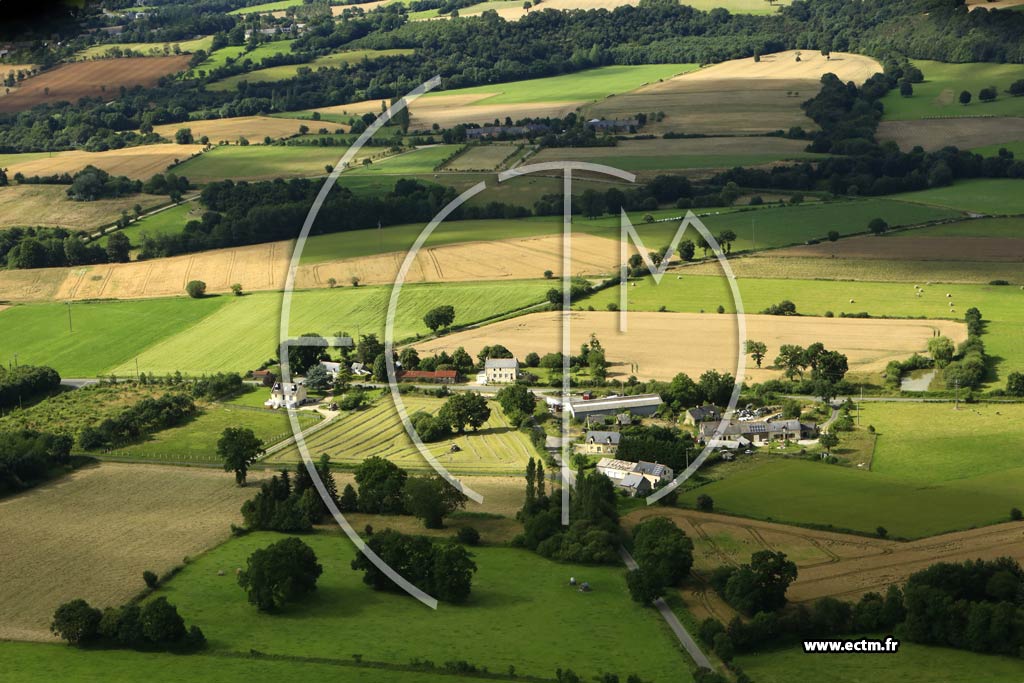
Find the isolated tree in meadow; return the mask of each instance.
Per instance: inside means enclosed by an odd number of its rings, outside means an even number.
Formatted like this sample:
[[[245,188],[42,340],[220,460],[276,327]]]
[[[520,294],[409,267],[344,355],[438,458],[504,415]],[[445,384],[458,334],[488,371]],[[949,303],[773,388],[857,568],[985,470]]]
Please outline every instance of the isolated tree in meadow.
[[[194,280],[189,282],[188,282],[185,289],[189,297],[196,299],[201,298],[206,294],[206,283],[199,280]]]
[[[972,95],[969,91],[965,90],[960,93],[959,97],[959,101],[961,105],[966,105],[970,103],[972,99]]]
[[[547,279],[552,279],[554,275],[553,271],[549,270],[545,270],[543,274],[546,280]]]
[[[235,296],[243,296],[243,287],[240,283],[236,283],[231,285],[230,289]]]
[[[767,353],[767,345],[763,342],[752,340],[745,340],[745,353],[751,356],[758,368],[762,368],[762,363]]]
[[[840,232],[833,230],[828,233],[827,237],[830,242],[837,242],[840,238]]]
[[[716,239],[724,249],[727,254],[731,252],[731,247],[737,238],[737,234],[731,230],[727,230],[720,232]]]
[[[536,398],[530,389],[523,385],[517,384],[501,388],[497,393],[496,397],[506,415],[513,421],[517,421],[524,416],[532,415],[536,402]]]
[[[980,101],[985,102],[990,102],[996,100],[998,96],[998,89],[994,86],[990,86],[980,90],[978,96]]]
[[[179,144],[192,144],[194,140],[192,132],[190,128],[181,128],[175,134],[175,142]]]
[[[869,222],[868,227],[869,231],[875,235],[882,235],[888,230],[889,226],[885,220],[881,218],[874,218]]]
[[[217,454],[223,461],[224,471],[234,471],[236,483],[240,486],[245,486],[249,465],[256,461],[264,451],[264,443],[256,437],[253,431],[247,428],[228,427],[223,432],[217,443]]]
[[[357,276],[354,276],[350,277],[350,282],[353,287],[358,287],[360,283],[360,278]]]
[[[404,485],[405,508],[412,515],[423,521],[425,527],[429,529],[443,529],[444,518],[465,505],[469,498],[439,476],[420,476],[409,478]]]
[[[455,317],[455,310],[453,306],[448,305],[444,305],[433,308],[425,314],[423,319],[424,323],[432,332],[436,332],[439,328],[449,328],[454,321]]]
[[[254,551],[247,560],[247,568],[237,576],[239,585],[247,591],[249,602],[257,606],[260,611],[271,612],[279,610],[288,602],[315,590],[317,580],[323,571],[313,550],[299,538],[291,537],[277,542],[265,548]]]
[[[489,419],[491,412],[484,397],[474,392],[466,392],[453,394],[442,407],[438,413],[439,417],[459,433],[464,433],[467,426],[471,426],[475,432]]]
[[[714,507],[714,502],[712,497],[706,494],[699,494],[696,500],[697,509],[702,511],[709,512],[713,511]]]

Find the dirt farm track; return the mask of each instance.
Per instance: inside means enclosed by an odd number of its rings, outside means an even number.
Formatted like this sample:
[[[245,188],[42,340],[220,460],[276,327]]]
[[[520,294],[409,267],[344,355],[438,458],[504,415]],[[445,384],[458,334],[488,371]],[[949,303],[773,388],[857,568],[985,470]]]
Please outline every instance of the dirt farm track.
[[[906,543],[789,526],[774,523],[681,509],[652,508],[635,511],[624,518],[624,525],[629,528],[650,516],[668,516],[695,541],[694,579],[680,590],[681,597],[699,620],[712,615],[726,622],[735,614],[703,581],[710,570],[722,565],[736,565],[748,561],[752,552],[767,549],[785,552],[798,566],[799,575],[786,595],[791,602],[806,603],[828,596],[854,601],[867,592],[884,592],[889,585],[902,582],[911,574],[940,561],[952,562],[1008,556],[1024,561],[1024,523],[1014,522],[942,535]]]
[[[139,85],[147,87],[154,85],[161,76],[181,71],[188,65],[190,54],[159,57],[105,59],[65,64],[28,79],[5,95],[0,94],[0,112],[15,112],[29,109],[39,104],[65,101],[74,102],[83,97],[102,97],[113,100],[121,86],[129,88]]]

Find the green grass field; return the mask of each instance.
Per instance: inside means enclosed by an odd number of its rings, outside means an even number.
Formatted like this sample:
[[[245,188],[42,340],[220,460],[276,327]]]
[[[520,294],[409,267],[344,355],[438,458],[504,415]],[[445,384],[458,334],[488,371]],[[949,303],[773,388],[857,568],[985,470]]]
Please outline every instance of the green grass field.
[[[223,371],[247,371],[275,354],[282,294],[278,293],[256,293],[241,297],[210,297],[200,300],[177,298],[73,304],[74,332],[69,332],[66,304],[37,304],[16,306],[0,312],[0,324],[8,332],[0,338],[0,357],[6,364],[17,353],[20,364],[45,364],[56,368],[64,377],[89,377],[114,372],[122,376],[135,375],[136,357],[141,371],[163,374],[178,370],[192,374]],[[550,284],[540,280],[497,283],[458,283],[439,285],[407,285],[401,293],[396,320],[396,334],[399,339],[429,332],[422,321],[423,313],[443,301],[456,307],[457,324],[466,324],[540,302]],[[382,336],[390,287],[342,288],[295,292],[291,324],[295,335],[316,330],[327,336],[346,329],[353,334],[374,332]]]
[[[143,234],[151,236],[180,233],[188,221],[201,219],[203,210],[198,202],[185,202],[141,219],[131,224],[120,232],[129,237],[133,247],[138,247]],[[99,239],[100,244],[106,244],[107,235]]]
[[[374,591],[361,583],[361,574],[349,568],[355,549],[338,534],[316,534],[302,539],[314,549],[324,570],[314,594],[276,615],[261,614],[248,603],[231,570],[218,577],[217,570],[244,566],[247,555],[283,536],[257,532],[229,542],[195,560],[156,594],[166,596],[188,621],[202,625],[213,654],[257,650],[270,654],[318,657],[351,661],[354,653],[366,660],[405,664],[418,657],[440,664],[457,658],[499,673],[514,665],[517,673],[552,678],[556,668],[574,668],[585,681],[602,672],[617,672],[623,681],[629,673],[638,673],[645,681],[689,681],[689,664],[654,610],[638,606],[629,598],[622,567],[587,567],[554,563],[523,550],[487,547],[472,548],[479,570],[474,577],[472,596],[461,607],[442,604],[433,612],[408,596]],[[593,585],[593,593],[583,594],[568,585],[568,576],[582,577]],[[623,657],[622,654],[643,647],[644,657]],[[566,659],[566,643],[570,643],[573,656]]]
[[[1024,415],[1024,404],[962,404],[955,413],[951,404],[865,404],[861,416],[862,423],[874,425],[878,434],[871,472],[926,484],[969,478],[1024,466],[1024,432],[1020,428]]]
[[[892,195],[892,199],[984,214],[1010,215],[1024,213],[1024,179],[972,179],[957,182],[949,186],[907,193]]]
[[[633,90],[645,84],[674,76],[698,68],[697,64],[659,64],[655,65],[621,66],[607,66],[564,75],[429,93],[425,97],[435,95],[464,95],[482,93],[495,93],[491,97],[478,101],[473,104],[513,104],[535,102],[550,102],[601,99],[611,95]]]
[[[258,13],[285,10],[290,7],[303,4],[303,0],[277,0],[277,1],[243,7],[229,12],[229,14],[237,15],[239,14]]]
[[[243,406],[231,403],[215,403],[203,407],[202,413],[194,419],[180,426],[164,430],[151,435],[145,440],[104,454],[119,458],[190,463],[221,462],[216,453],[217,442],[224,429],[230,427],[249,428],[269,447],[293,435],[287,412]],[[299,411],[299,424],[305,429],[319,422],[317,416],[306,411]],[[258,392],[267,398],[269,391]]]
[[[182,53],[194,52],[201,49],[208,50],[213,40],[212,35],[189,40],[146,43],[109,43],[92,46],[76,53],[75,58],[80,59],[104,58],[107,51],[113,48],[118,48],[122,50],[130,50],[148,55],[174,54],[173,48],[176,44]]]
[[[1019,159],[1024,157],[1024,141],[1009,142],[984,146],[972,149],[972,152],[986,156],[997,156],[1002,148],[1014,153],[1015,158]]]
[[[692,507],[700,493],[712,496],[716,511],[785,523],[824,526],[873,534],[878,526],[884,526],[892,537],[912,539],[1009,520],[1009,510],[1024,503],[1024,465],[966,479],[933,482],[928,484],[895,476],[806,460],[790,460],[761,456],[756,461],[720,471],[721,479],[683,494],[681,500]]]
[[[895,89],[882,99],[885,120],[906,120],[937,116],[948,117],[977,116],[1024,116],[1024,98],[1010,96],[1004,91],[1015,81],[1024,78],[1024,66],[1017,64],[976,63],[952,64],[917,59],[913,63],[921,69],[925,78],[924,82],[913,85],[914,95],[908,98],[903,97]],[[989,86],[996,86],[999,91],[998,97],[994,102],[982,103],[978,97],[979,90]],[[966,106],[960,104],[958,98],[963,89],[972,93],[972,102]]]
[[[345,153],[345,147],[324,147],[252,145],[246,146],[228,145],[215,148],[187,161],[176,168],[178,174],[188,177],[190,181],[202,184],[230,178],[234,179],[267,180],[282,177],[310,177],[326,175],[325,165],[335,165]],[[374,148],[363,148],[356,159],[381,152]]]
[[[905,235],[915,237],[945,237],[1008,238],[1015,239],[1024,238],[1024,223],[1018,218],[986,218],[984,219],[972,219],[959,222],[938,225],[916,230]]]
[[[237,655],[233,653],[183,655],[119,650],[84,650],[61,644],[0,641],[0,659],[5,660],[4,680],[10,683],[34,683],[45,680],[68,680],[111,683],[134,683],[143,679],[152,683],[179,683],[186,680],[216,680],[222,683],[251,683],[255,681],[272,680],[278,683],[307,683],[311,680],[337,680],[346,683],[437,683],[437,674],[429,672],[398,671],[355,665],[352,660],[332,663],[286,659],[271,659]],[[494,679],[460,676],[451,680],[470,683]]]
[[[375,50],[366,49],[341,52],[324,56],[307,63],[275,66],[234,75],[209,84],[208,89],[214,91],[224,91],[236,88],[240,82],[256,83],[280,81],[295,77],[300,68],[307,67],[315,71],[321,68],[337,68],[342,65],[386,57],[413,54],[413,49],[397,49]],[[241,60],[249,58],[257,65],[264,57],[273,56],[273,52],[268,54],[260,52],[263,46],[254,51],[240,56]],[[283,43],[288,41],[278,41]]]
[[[736,663],[757,683],[791,683],[795,681],[827,681],[835,683],[933,683],[970,680],[979,683],[1018,683],[1024,679],[1024,661],[1015,658],[977,654],[968,651],[931,647],[903,641],[897,654],[882,655],[846,654],[807,655],[799,645],[780,650],[737,656]]]
[[[398,176],[431,173],[433,169],[458,149],[462,145],[452,144],[440,144],[418,148],[412,151],[375,161],[370,165],[362,166],[357,164],[345,174],[362,175],[384,174]]]
[[[188,73],[191,77],[196,71],[203,70],[208,72],[214,69],[226,66],[228,58],[238,59],[246,53],[247,46],[242,45],[236,46],[228,46],[212,52],[207,59],[198,65]]]
[[[316,456],[325,453],[331,456],[332,463],[346,467],[353,467],[372,455],[384,457],[409,470],[430,470],[429,466],[407,435],[390,396],[384,396],[367,409],[344,415],[306,439],[310,453]],[[526,461],[536,454],[525,435],[509,425],[497,403],[490,402],[491,417],[479,432],[470,432],[426,446],[439,462],[455,474],[493,475],[500,474],[519,475],[525,471]],[[436,413],[443,404],[444,400],[406,394],[403,398],[409,416],[420,411]],[[297,448],[288,447],[270,457],[269,462],[297,462],[302,458]],[[453,444],[461,449],[454,454],[449,450]]]
[[[17,354],[19,363],[53,366],[65,377],[91,377],[123,364],[131,365],[134,374],[134,357],[160,341],[186,330],[232,301],[227,297],[211,297],[200,301],[181,298],[118,302],[75,303],[71,308],[73,331],[69,331],[67,304],[56,303],[16,306],[0,312],[0,324],[6,332],[0,336],[0,359],[7,363]]]

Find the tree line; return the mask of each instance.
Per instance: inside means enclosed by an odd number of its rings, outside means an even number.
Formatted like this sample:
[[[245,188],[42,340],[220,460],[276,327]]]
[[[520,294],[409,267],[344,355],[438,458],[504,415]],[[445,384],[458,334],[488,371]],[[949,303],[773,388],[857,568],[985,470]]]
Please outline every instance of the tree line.
[[[40,366],[22,365],[10,369],[0,366],[0,408],[4,409],[22,406],[54,391],[60,386],[61,378],[57,371],[50,367]]]

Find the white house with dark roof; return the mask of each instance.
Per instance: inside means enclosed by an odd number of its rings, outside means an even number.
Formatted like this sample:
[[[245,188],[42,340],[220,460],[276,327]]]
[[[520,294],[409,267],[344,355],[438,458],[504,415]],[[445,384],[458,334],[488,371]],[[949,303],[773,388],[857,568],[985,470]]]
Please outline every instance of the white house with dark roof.
[[[566,407],[574,418],[581,419],[600,416],[616,416],[621,413],[628,412],[634,415],[648,416],[657,413],[664,402],[658,394],[641,394],[629,396],[614,396],[590,399],[574,398],[570,399]]]
[[[778,440],[807,440],[817,438],[818,434],[817,426],[810,423],[804,423],[796,419],[768,422],[733,422],[726,425],[716,443],[724,446],[726,442],[739,442],[745,440],[756,445],[763,444]],[[700,440],[705,442],[714,438],[718,427],[718,423],[702,423],[699,428]]]
[[[300,382],[278,382],[273,385],[270,398],[263,404],[267,407],[275,409],[283,408],[290,409],[294,409],[299,407],[307,401],[307,391],[305,385]]]
[[[689,409],[685,412],[684,420],[684,424],[694,426],[706,422],[718,422],[723,418],[717,406],[709,405],[700,406]]]
[[[645,479],[648,483],[648,490],[652,489],[659,484],[670,481],[674,478],[673,470],[665,465],[644,461],[634,462],[609,458],[602,458],[598,463],[596,468],[598,472],[608,477],[618,486],[625,480],[635,481],[636,476]]]
[[[594,430],[586,432],[583,442],[576,445],[576,451],[582,453],[591,454],[614,455],[617,451],[621,436],[619,432],[611,431],[601,431]]]
[[[486,358],[484,368],[484,379],[487,384],[508,383],[513,383],[519,378],[519,365],[517,359],[513,358]]]

